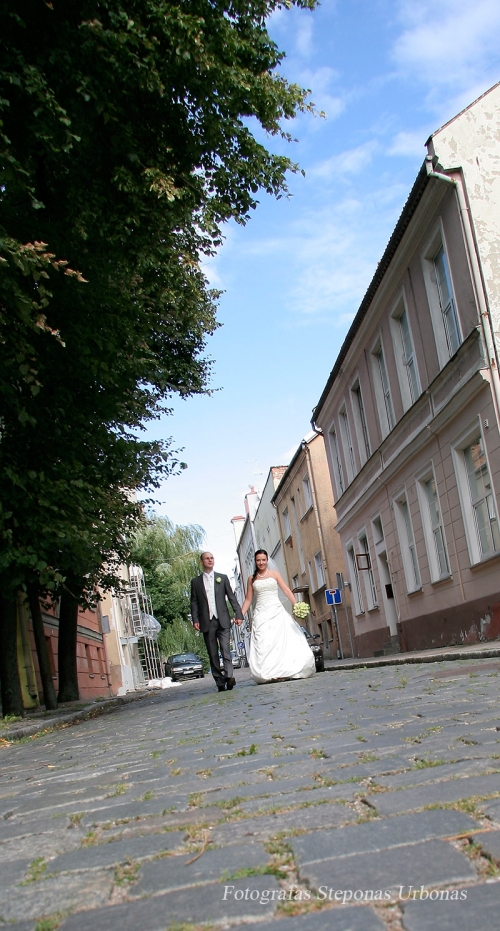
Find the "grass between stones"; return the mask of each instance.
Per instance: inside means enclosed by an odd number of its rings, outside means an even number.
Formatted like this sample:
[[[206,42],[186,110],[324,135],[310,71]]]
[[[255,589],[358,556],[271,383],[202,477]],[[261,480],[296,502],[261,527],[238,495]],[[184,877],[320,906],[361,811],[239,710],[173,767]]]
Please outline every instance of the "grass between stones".
[[[57,931],[57,930],[62,922],[71,912],[67,910],[65,911],[60,911],[38,918],[35,925],[34,931]]]
[[[425,758],[416,758],[411,768],[412,769],[419,769],[430,768],[439,766],[447,764],[447,763],[452,764],[458,761],[454,760],[447,760],[440,758],[432,760]]]
[[[47,873],[47,862],[43,856],[34,859],[29,865],[24,880],[18,884],[24,886],[38,881],[52,875]]]
[[[127,860],[123,863],[116,865],[114,872],[114,885],[121,887],[134,883],[137,881],[140,864],[128,857]]]
[[[108,793],[107,798],[111,798],[119,796],[125,794],[130,787],[130,784],[126,783],[120,783],[115,786],[114,791]]]

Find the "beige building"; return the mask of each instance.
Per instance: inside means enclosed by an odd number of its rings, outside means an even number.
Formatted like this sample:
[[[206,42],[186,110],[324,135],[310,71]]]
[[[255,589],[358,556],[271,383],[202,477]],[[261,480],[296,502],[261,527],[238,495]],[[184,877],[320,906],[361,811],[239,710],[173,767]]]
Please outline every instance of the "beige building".
[[[327,438],[327,452],[340,533],[354,602],[356,649],[363,656],[388,648],[410,650],[497,638],[500,634],[500,532],[498,526],[500,480],[499,406],[500,250],[500,83],[431,136],[426,158],[314,412],[314,420]]]
[[[348,590],[342,591],[343,604],[334,609],[326,604],[325,590],[336,588],[339,581],[340,586],[345,572],[340,539],[335,530],[336,517],[323,436],[313,431],[305,437],[284,474],[272,500],[278,515],[287,573],[288,584],[300,599],[308,602],[311,607],[308,625],[310,633],[320,635],[326,657],[353,656],[353,649]]]

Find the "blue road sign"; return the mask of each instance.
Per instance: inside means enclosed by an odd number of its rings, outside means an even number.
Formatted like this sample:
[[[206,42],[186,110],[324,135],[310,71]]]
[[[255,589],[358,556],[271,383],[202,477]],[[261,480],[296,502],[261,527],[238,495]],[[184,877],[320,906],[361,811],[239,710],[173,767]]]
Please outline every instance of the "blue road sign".
[[[334,605],[341,604],[342,600],[341,591],[338,589],[333,589],[331,590],[326,590],[325,595],[327,605]]]

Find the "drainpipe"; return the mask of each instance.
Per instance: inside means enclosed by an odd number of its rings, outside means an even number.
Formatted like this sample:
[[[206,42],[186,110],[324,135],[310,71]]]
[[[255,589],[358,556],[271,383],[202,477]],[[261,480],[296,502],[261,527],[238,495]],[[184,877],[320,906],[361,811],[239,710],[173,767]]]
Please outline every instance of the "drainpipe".
[[[431,155],[426,157],[426,166],[428,177],[438,179],[454,186],[456,192],[462,227],[467,247],[476,299],[480,314],[482,331],[488,356],[488,366],[491,378],[493,400],[498,428],[500,424],[500,397],[499,372],[500,364],[493,329],[490,310],[487,302],[486,291],[482,275],[476,239],[473,232],[471,215],[465,197],[462,183],[455,180],[442,172],[435,172],[432,166],[433,162]]]
[[[326,552],[320,518],[312,466],[311,454],[307,443],[303,442],[302,446],[305,450],[309,463],[309,473],[313,503],[313,507],[316,519],[316,523],[323,557],[327,587],[330,588],[328,565],[326,558]],[[344,659],[344,652],[341,639],[339,626],[336,615],[335,607],[332,612],[337,633],[341,658]],[[318,435],[323,436],[322,430],[316,426],[313,420],[311,422],[314,432]],[[352,640],[346,610],[346,616],[349,635],[351,642],[351,651],[353,657],[355,652],[352,647]]]

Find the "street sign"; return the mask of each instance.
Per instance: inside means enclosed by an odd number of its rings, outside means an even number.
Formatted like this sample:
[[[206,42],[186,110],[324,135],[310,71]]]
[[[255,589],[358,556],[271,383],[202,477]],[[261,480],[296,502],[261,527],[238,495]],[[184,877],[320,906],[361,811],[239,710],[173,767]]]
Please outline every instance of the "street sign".
[[[342,600],[341,591],[338,589],[333,589],[331,590],[326,590],[325,595],[327,605],[334,605],[341,604]]]

